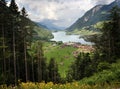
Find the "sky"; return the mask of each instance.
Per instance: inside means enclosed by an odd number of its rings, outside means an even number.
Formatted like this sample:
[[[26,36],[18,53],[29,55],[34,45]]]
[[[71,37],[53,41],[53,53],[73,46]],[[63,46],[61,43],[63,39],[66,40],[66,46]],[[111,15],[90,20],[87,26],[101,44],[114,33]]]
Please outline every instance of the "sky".
[[[115,0],[16,0],[17,6],[18,4],[19,8],[22,8],[24,6],[26,9],[28,13],[30,19],[37,22],[43,22],[47,20],[51,21],[51,23],[57,26],[62,27],[68,27],[74,23],[77,19],[84,15],[86,11],[87,11],[96,5],[101,4],[108,4],[114,1]]]

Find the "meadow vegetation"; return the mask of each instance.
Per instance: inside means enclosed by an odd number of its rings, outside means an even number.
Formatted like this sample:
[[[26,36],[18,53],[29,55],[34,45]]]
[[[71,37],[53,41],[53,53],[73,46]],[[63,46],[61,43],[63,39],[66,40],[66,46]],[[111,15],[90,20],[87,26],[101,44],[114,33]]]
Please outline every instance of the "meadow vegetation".
[[[74,63],[75,58],[73,54],[73,52],[77,50],[77,48],[70,46],[64,46],[63,48],[63,44],[64,43],[60,44],[56,42],[51,43],[53,42],[45,42],[43,48],[44,52],[44,56],[47,58],[47,63],[49,63],[50,59],[53,58],[55,59],[58,64],[59,72],[61,76],[61,77],[65,78],[66,76],[66,72],[68,71],[69,67],[70,66],[73,61]]]

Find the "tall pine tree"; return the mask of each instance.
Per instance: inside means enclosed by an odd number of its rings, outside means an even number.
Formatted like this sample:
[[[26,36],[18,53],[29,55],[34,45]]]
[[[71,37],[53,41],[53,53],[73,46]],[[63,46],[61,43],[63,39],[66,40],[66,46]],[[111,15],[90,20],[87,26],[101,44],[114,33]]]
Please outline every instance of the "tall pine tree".
[[[11,0],[10,6],[9,7],[12,13],[13,20],[12,21],[12,33],[13,47],[13,52],[14,66],[14,73],[15,83],[16,86],[17,82],[17,69],[16,66],[17,68],[16,61],[17,61],[16,54],[16,33],[18,29],[16,28],[18,28],[17,23],[19,22],[17,22],[19,14],[18,11],[18,7],[16,3],[15,4],[15,0]]]
[[[18,14],[18,7],[15,1],[16,0],[11,0],[10,6],[9,7],[12,12],[12,13],[17,14]]]
[[[102,55],[103,58],[104,56],[104,61],[107,61],[112,62],[116,60],[113,60],[119,57],[120,57],[120,52],[119,54],[120,50],[120,8],[117,7],[119,6],[114,6],[116,7],[113,7],[110,11],[109,21],[104,22],[103,27],[104,28],[100,29],[102,34],[93,36],[90,40],[95,43],[96,50],[99,51]]]
[[[49,63],[48,68],[49,74],[48,72],[49,76],[49,81],[51,81],[55,83],[59,83],[60,81],[60,76],[58,72],[58,67],[57,63],[56,63],[54,58],[51,58],[50,62]]]

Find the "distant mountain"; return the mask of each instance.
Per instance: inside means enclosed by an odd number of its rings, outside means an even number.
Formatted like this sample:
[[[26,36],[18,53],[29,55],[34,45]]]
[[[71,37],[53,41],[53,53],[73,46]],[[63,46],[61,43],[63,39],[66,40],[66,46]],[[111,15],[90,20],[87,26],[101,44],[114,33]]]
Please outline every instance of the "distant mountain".
[[[101,21],[103,21],[107,20],[109,15],[110,15],[109,12],[114,6],[118,5],[120,8],[120,0],[115,0],[115,1],[108,5],[98,5],[94,7],[88,11],[80,18],[72,25],[68,28],[65,30],[69,31],[73,31],[77,29],[77,30],[81,30],[83,28],[87,27],[91,27],[91,25],[93,25]]]
[[[48,30],[48,27],[44,25],[40,24],[42,23],[34,22],[40,27]]]
[[[36,40],[48,40],[52,38],[53,38],[52,32],[48,30],[46,26],[39,24],[35,22],[31,21],[30,23],[32,24],[30,24],[33,28],[33,39]]]
[[[54,21],[47,19],[46,19],[41,22],[37,22],[37,24],[42,26],[48,29],[49,30],[62,30],[66,28],[64,27],[60,27],[54,24],[53,25]]]

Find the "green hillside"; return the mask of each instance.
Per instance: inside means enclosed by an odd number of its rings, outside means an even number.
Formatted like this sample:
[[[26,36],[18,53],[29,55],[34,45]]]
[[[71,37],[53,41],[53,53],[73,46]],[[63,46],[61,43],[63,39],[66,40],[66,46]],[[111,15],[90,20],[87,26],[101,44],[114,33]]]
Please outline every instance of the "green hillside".
[[[89,26],[84,27],[81,29],[76,29],[72,31],[67,31],[67,34],[75,34],[83,36],[88,36],[98,34],[100,33],[100,30],[98,29],[102,29],[103,25],[105,21],[99,21],[101,22],[97,22],[96,24]]]
[[[53,38],[52,32],[46,29],[40,27],[36,25],[35,25],[33,29],[34,32],[35,30],[35,33],[33,35],[34,40],[48,40],[52,38]]]
[[[20,18],[22,18],[20,19],[24,21],[24,23],[28,23],[28,27],[31,29],[29,30],[32,34],[33,38],[33,40],[48,40],[52,38],[53,38],[52,32],[47,29],[40,26],[36,23],[27,18],[25,18],[21,16]],[[21,23],[22,25],[22,22]]]

